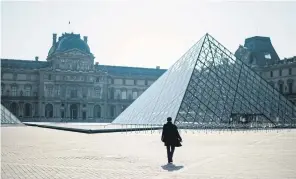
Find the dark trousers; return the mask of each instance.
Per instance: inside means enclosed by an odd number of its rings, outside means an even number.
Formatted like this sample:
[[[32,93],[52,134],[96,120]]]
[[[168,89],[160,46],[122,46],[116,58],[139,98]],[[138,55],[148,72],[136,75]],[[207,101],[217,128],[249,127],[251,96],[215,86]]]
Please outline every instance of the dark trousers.
[[[169,163],[173,161],[172,158],[173,160],[173,155],[175,148],[175,146],[169,145],[165,147],[167,148],[167,153],[168,161]]]

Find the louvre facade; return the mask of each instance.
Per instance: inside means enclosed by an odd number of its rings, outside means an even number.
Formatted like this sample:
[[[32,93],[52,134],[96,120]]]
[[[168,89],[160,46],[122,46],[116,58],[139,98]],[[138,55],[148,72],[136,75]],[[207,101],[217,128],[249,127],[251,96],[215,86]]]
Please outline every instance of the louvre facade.
[[[65,33],[57,39],[57,35],[53,33],[52,42],[52,46],[49,51],[46,61],[40,61],[37,56],[34,60],[1,59],[1,103],[17,117],[22,121],[67,121],[110,122],[117,116],[150,86],[157,78],[163,74],[165,70],[157,68],[142,68],[102,65],[94,62],[95,58],[87,44],[88,38],[84,36],[82,40],[79,34]]]

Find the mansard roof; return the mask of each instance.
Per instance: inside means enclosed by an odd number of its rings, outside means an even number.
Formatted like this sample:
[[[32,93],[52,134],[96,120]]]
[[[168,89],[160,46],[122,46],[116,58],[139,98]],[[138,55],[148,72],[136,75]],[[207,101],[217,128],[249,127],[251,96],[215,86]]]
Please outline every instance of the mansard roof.
[[[135,67],[121,66],[101,65],[95,65],[96,69],[104,71],[111,75],[115,75],[118,76],[122,75],[131,76],[138,76],[136,75],[143,76],[160,76],[167,70],[163,69],[149,68]],[[6,59],[1,59],[1,68],[22,69],[39,69],[49,67],[51,66],[51,62],[45,61],[36,61],[26,60]]]
[[[50,67],[50,62],[44,61],[39,61],[25,60],[7,59],[1,59],[1,68],[6,68],[23,69],[39,69],[43,68]]]
[[[165,69],[147,68],[137,67],[119,66],[101,65],[97,65],[96,68],[100,70],[104,71],[112,75],[118,75],[118,76],[122,75],[137,76],[135,75],[144,76],[160,76],[166,71]]]

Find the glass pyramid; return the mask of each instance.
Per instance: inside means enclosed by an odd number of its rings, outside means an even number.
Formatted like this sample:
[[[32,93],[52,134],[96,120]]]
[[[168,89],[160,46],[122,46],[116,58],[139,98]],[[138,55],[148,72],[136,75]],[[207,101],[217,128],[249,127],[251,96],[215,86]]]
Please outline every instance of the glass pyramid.
[[[206,127],[209,128],[232,128],[273,127],[296,127],[296,110],[292,103],[288,100],[256,73],[211,36],[207,34],[194,45],[134,102],[113,121],[113,123],[124,124],[134,124],[161,125],[165,123],[168,116],[172,117],[176,125],[194,128]]]
[[[21,124],[21,122],[7,109],[1,104],[1,124]]]

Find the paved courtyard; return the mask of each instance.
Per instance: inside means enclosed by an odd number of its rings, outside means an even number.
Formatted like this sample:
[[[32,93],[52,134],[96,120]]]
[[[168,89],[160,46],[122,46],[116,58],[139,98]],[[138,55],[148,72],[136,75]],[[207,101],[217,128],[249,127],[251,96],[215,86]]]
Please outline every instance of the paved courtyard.
[[[24,127],[1,127],[1,175],[3,179],[19,178],[41,179],[45,178],[58,179],[64,178],[77,179],[157,179],[179,179],[183,178],[196,179],[240,179],[244,178],[251,179],[296,179],[296,130],[238,132],[203,132],[180,131],[184,141],[182,147],[175,150],[174,165],[167,165],[165,148],[160,141],[160,131],[132,132],[97,134],[87,134],[26,126]]]

